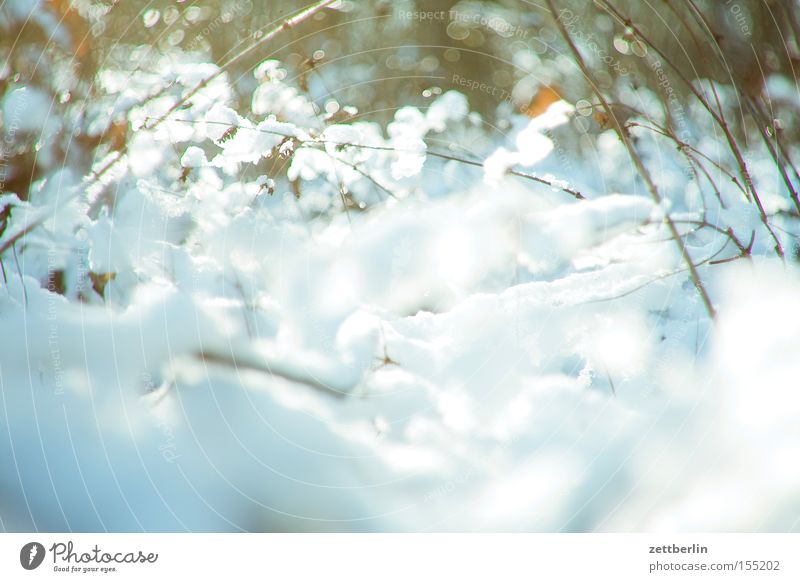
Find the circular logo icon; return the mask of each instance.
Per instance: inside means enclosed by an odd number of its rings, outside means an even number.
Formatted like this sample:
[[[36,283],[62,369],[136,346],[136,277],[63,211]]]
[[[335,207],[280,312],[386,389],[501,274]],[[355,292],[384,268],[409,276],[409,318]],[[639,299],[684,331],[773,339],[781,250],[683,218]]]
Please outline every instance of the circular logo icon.
[[[40,566],[45,557],[45,549],[43,545],[37,542],[30,542],[23,546],[20,552],[20,562],[23,568],[27,570],[33,570]]]

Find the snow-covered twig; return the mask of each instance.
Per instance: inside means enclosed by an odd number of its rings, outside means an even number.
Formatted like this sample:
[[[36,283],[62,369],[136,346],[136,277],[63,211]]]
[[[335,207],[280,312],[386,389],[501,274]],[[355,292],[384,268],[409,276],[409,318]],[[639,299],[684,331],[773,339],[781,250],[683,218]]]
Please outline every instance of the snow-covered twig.
[[[255,127],[248,130],[296,140],[299,147],[332,146],[339,148],[345,148],[349,147],[396,153],[416,153],[416,151],[389,146],[372,145],[315,138],[311,140],[301,140],[295,136],[277,131]],[[563,184],[561,180],[544,178],[533,174],[511,169],[507,173],[511,175],[533,181],[565,192],[577,199],[582,200],[587,198],[579,191]],[[485,163],[482,161],[470,160],[465,158],[433,150],[426,150],[426,154],[437,158],[482,168]],[[184,119],[175,119],[171,121],[194,124],[199,123],[214,125],[223,125],[230,128],[241,129],[243,127],[233,124],[207,120],[199,121]],[[330,156],[337,161],[348,163],[338,157]],[[372,177],[366,176],[373,181]]]
[[[163,114],[154,120],[152,124],[146,128],[151,130],[156,128],[166,121],[176,111],[182,108],[190,99],[216,79],[226,72],[231,66],[256,49],[262,46],[273,39],[279,34],[296,26],[332,4],[338,0],[321,0],[299,12],[292,17],[285,20],[279,25],[273,28],[257,41],[248,46],[225,62],[217,71],[205,78],[178,100]],[[107,162],[105,166],[93,173],[88,180],[87,186],[91,186],[99,180],[124,157],[128,149],[127,141],[118,155]]]

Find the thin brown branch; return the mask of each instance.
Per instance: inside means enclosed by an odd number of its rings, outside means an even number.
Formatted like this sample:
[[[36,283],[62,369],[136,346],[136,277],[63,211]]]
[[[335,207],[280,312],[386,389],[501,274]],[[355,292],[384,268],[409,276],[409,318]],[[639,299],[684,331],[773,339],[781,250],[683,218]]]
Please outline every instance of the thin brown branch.
[[[274,378],[278,378],[305,385],[329,395],[339,398],[346,396],[346,391],[336,389],[314,378],[310,375],[301,375],[286,369],[281,369],[266,362],[259,361],[232,353],[222,354],[206,351],[202,351],[194,355],[201,361],[239,370],[241,369],[259,372]]]
[[[767,128],[770,124],[766,116],[749,97],[744,96],[745,102],[751,115],[755,121],[758,128],[758,132],[762,139],[778,169],[784,183],[788,190],[790,198],[794,203],[796,209],[800,212],[800,199],[786,171],[781,154],[784,151],[779,152],[776,146],[780,146],[780,143],[777,129],[773,128],[773,137],[776,143],[773,144],[767,132]]]
[[[708,101],[691,81],[672,60],[667,53],[650,40],[632,20],[618,9],[608,0],[596,0],[596,4],[600,6],[620,24],[628,29],[640,40],[656,52],[695,96],[708,112],[724,134],[730,150],[735,158],[745,185],[748,200],[754,201],[759,211],[761,220],[775,243],[775,252],[784,259],[784,253],[780,242],[769,223],[768,218],[752,179],[743,155],[729,126],[725,121],[711,106]]]
[[[637,151],[634,147],[628,134],[608,102],[568,31],[556,10],[552,0],[546,0],[549,9],[563,38],[567,44],[574,57],[576,63],[595,94],[601,102],[612,125],[626,149],[638,172],[642,178],[654,202],[658,205],[662,206],[662,199],[654,182]],[[669,214],[665,213],[664,221],[690,273],[691,278],[703,302],[709,317],[713,320],[715,316],[715,309],[696,268],[686,246]]]
[[[44,222],[45,219],[42,217],[31,222],[24,228],[4,242],[0,248],[0,257],[7,250],[13,247],[17,240],[18,240],[30,232]]]

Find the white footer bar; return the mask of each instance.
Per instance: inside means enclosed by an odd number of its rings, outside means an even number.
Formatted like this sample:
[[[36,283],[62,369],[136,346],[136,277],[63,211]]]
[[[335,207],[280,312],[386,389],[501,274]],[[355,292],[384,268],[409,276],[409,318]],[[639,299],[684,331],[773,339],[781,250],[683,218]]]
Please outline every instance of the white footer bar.
[[[728,580],[799,581],[800,575],[800,534],[383,534],[1,534],[0,539],[0,580],[194,580],[219,579],[230,581],[250,580],[380,582],[429,580],[444,581],[550,581],[611,580],[615,581]]]

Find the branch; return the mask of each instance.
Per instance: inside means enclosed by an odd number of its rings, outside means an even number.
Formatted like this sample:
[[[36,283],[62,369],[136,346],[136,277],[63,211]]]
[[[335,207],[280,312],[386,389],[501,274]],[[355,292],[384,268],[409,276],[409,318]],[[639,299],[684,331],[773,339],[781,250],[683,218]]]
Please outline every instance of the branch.
[[[346,396],[347,391],[334,388],[310,376],[301,375],[289,370],[280,368],[265,361],[256,361],[252,358],[238,356],[234,353],[222,354],[204,351],[200,351],[194,355],[200,360],[206,363],[215,364],[235,369],[246,369],[262,373],[271,377],[276,377],[296,383],[303,384],[332,396],[339,398]]]
[[[419,153],[419,150],[408,150],[385,146],[370,145],[321,139],[303,140],[295,136],[272,130],[260,129],[256,127],[245,128],[250,131],[255,131],[276,136],[294,139],[302,147],[312,147],[316,145],[332,145],[338,147],[353,147],[379,151],[386,151],[396,153]],[[587,198],[579,191],[563,185],[556,180],[549,180],[533,174],[511,169],[508,174],[536,182],[565,192],[577,199],[582,200]],[[438,158],[453,161],[476,167],[483,167],[483,161],[472,160],[433,150],[426,150],[425,154]],[[202,123],[209,124],[222,125],[239,129],[246,129],[240,126],[218,121],[202,121]],[[174,122],[195,123],[201,123],[199,120],[173,119]],[[341,162],[348,163],[334,156],[329,156]]]
[[[562,36],[572,52],[578,66],[605,110],[607,115],[640,175],[644,181],[653,200],[657,205],[662,206],[662,199],[655,185],[640,156],[633,146],[628,135],[606,99],[584,61],[580,52],[574,43],[569,32],[564,25],[556,10],[552,0],[546,0],[549,9],[559,29]],[[688,268],[693,282],[711,319],[715,318],[715,309],[683,240],[669,214],[665,213],[664,220],[674,241],[677,246],[684,261]]]
[[[11,237],[0,246],[0,257],[7,250],[13,246],[17,240],[18,240],[34,229],[45,221],[44,217],[31,221],[27,226]]]
[[[247,47],[235,55],[221,66],[216,72],[204,79],[175,103],[169,110],[155,120],[153,124],[144,129],[155,129],[165,121],[176,111],[182,107],[195,95],[213,81],[226,72],[228,68],[256,49],[270,41],[282,32],[291,29],[338,0],[320,0],[272,29],[258,41]],[[128,151],[128,144],[125,143],[118,156],[109,161],[105,166],[90,176],[87,187],[95,184],[98,180],[121,160]]]
[[[668,55],[651,41],[630,19],[622,13],[608,0],[596,0],[596,4],[600,6],[619,23],[631,31],[633,35],[655,51],[674,72],[677,76],[697,98],[723,132],[729,147],[737,162],[746,189],[745,194],[749,201],[754,201],[758,209],[762,222],[774,240],[776,253],[783,259],[784,253],[781,244],[770,225],[765,211],[750,175],[747,165],[729,126],[718,112],[714,111],[708,101]]]

